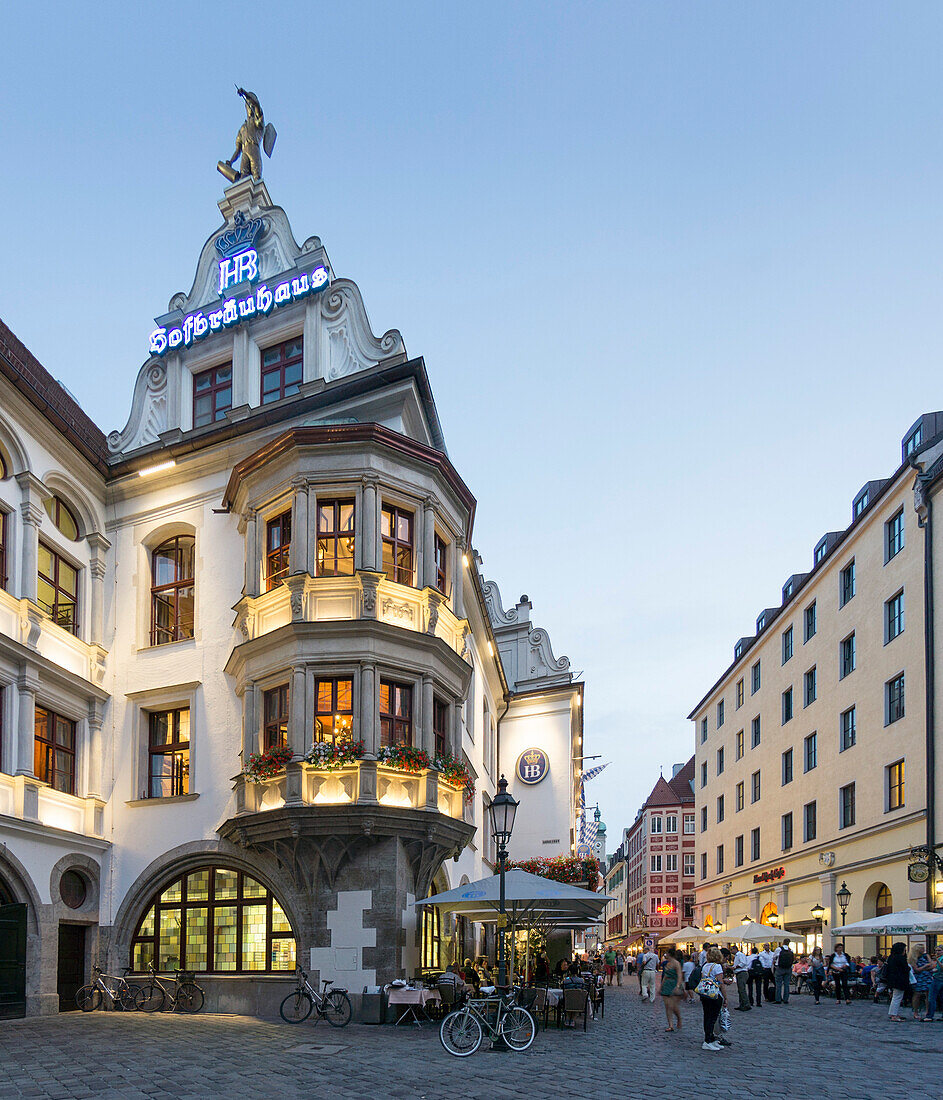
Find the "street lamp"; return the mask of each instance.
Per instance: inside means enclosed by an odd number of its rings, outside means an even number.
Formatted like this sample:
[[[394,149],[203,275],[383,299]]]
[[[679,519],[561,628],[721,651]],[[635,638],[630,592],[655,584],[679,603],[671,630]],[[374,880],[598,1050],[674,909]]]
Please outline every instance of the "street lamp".
[[[741,925],[746,926],[753,922],[748,915],[744,915],[741,919]]]
[[[848,888],[844,879],[842,884],[836,895],[836,899],[842,914],[842,923],[845,923],[847,909],[849,905],[851,896],[851,892]]]
[[[504,929],[506,922],[505,893],[505,868],[507,853],[507,844],[512,833],[518,801],[507,793],[507,782],[502,773],[498,783],[498,792],[490,804],[489,811],[492,834],[496,842],[500,881],[499,915],[503,918],[499,934],[498,987],[505,988],[507,983],[506,948]]]
[[[811,908],[811,914],[814,920],[824,925],[825,923],[824,919],[825,911],[824,907],[821,904],[817,904]]]
[[[767,919],[772,927],[777,927],[779,918],[778,913],[770,913]]]

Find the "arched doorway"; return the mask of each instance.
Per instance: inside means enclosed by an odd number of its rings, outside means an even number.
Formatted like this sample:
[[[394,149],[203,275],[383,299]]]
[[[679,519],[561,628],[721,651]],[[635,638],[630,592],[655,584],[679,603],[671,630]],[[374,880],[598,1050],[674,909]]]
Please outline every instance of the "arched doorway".
[[[760,917],[760,923],[776,926],[779,920],[778,909],[775,902],[769,902],[762,909]]]
[[[19,1018],[25,1016],[26,1006],[27,919],[28,909],[26,904],[16,900],[12,889],[0,875],[0,1019]]]

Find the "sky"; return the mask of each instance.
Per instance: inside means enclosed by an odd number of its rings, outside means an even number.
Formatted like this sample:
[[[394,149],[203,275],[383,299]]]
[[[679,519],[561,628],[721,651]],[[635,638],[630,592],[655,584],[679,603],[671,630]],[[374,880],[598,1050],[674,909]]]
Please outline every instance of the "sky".
[[[810,567],[813,543],[826,531],[846,527],[857,489],[897,468],[901,436],[923,411],[943,408],[940,253],[943,240],[943,7],[935,3],[808,2],[438,3],[36,3],[4,8],[4,169],[0,177],[0,315],[106,432],[124,425],[153,320],[192,279],[201,244],[219,225],[217,159],[228,157],[244,113],[234,82],[255,91],[280,136],[263,173],[274,202],[286,209],[298,240],[320,235],[336,273],[359,283],[375,333],[398,327],[411,354],[424,356],[452,460],[478,500],[475,543],[507,606],[527,592],[539,624],[585,680],[585,751],[611,764],[586,790],[599,803],[613,847],[659,776],[694,752],[688,714],[728,664],[762,608],[778,604],[783,580]]]

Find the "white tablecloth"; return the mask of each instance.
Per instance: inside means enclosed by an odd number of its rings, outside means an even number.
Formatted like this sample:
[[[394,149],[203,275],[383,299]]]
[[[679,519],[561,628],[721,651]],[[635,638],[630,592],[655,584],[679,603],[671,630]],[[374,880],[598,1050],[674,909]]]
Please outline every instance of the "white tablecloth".
[[[552,1008],[557,1006],[563,998],[563,990],[551,988],[546,990],[546,996],[547,1004]]]
[[[393,1005],[416,1005],[421,1006],[430,1001],[437,1001],[441,1000],[439,992],[435,990],[403,987],[389,987],[388,1004]]]

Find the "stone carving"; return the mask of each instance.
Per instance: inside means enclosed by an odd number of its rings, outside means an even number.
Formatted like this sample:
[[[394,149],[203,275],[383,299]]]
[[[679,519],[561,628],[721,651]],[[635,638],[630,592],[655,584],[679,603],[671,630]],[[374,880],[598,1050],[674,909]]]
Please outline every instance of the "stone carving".
[[[819,861],[822,866],[828,868],[834,865],[836,858],[835,853],[831,851],[828,851],[819,853]]]
[[[305,575],[291,576],[284,582],[289,590],[292,621],[302,620],[304,608],[304,597]]]
[[[167,387],[167,377],[165,365],[159,362],[153,362],[144,366],[139,373],[135,388],[131,411],[127,424],[121,432],[112,432],[108,437],[109,449],[113,452],[132,450],[157,440],[160,434],[168,430]]]
[[[493,581],[487,581],[483,584],[482,589],[489,615],[493,624],[504,623],[515,623],[519,621],[517,608],[505,611],[502,606],[500,593],[497,583]]]
[[[428,615],[426,633],[430,635],[435,635],[437,625],[442,601],[441,595],[433,590],[429,590],[427,595],[428,601]]]
[[[321,313],[326,334],[328,363],[323,375],[329,381],[372,367],[382,360],[395,355],[405,355],[405,346],[399,330],[388,330],[380,339],[373,335],[359,289],[354,283],[348,280],[338,280],[331,285],[330,292],[321,298]]]
[[[414,618],[414,612],[412,607],[406,602],[398,602],[388,597],[382,602],[382,613],[385,618],[395,618],[399,620],[412,622]]]

